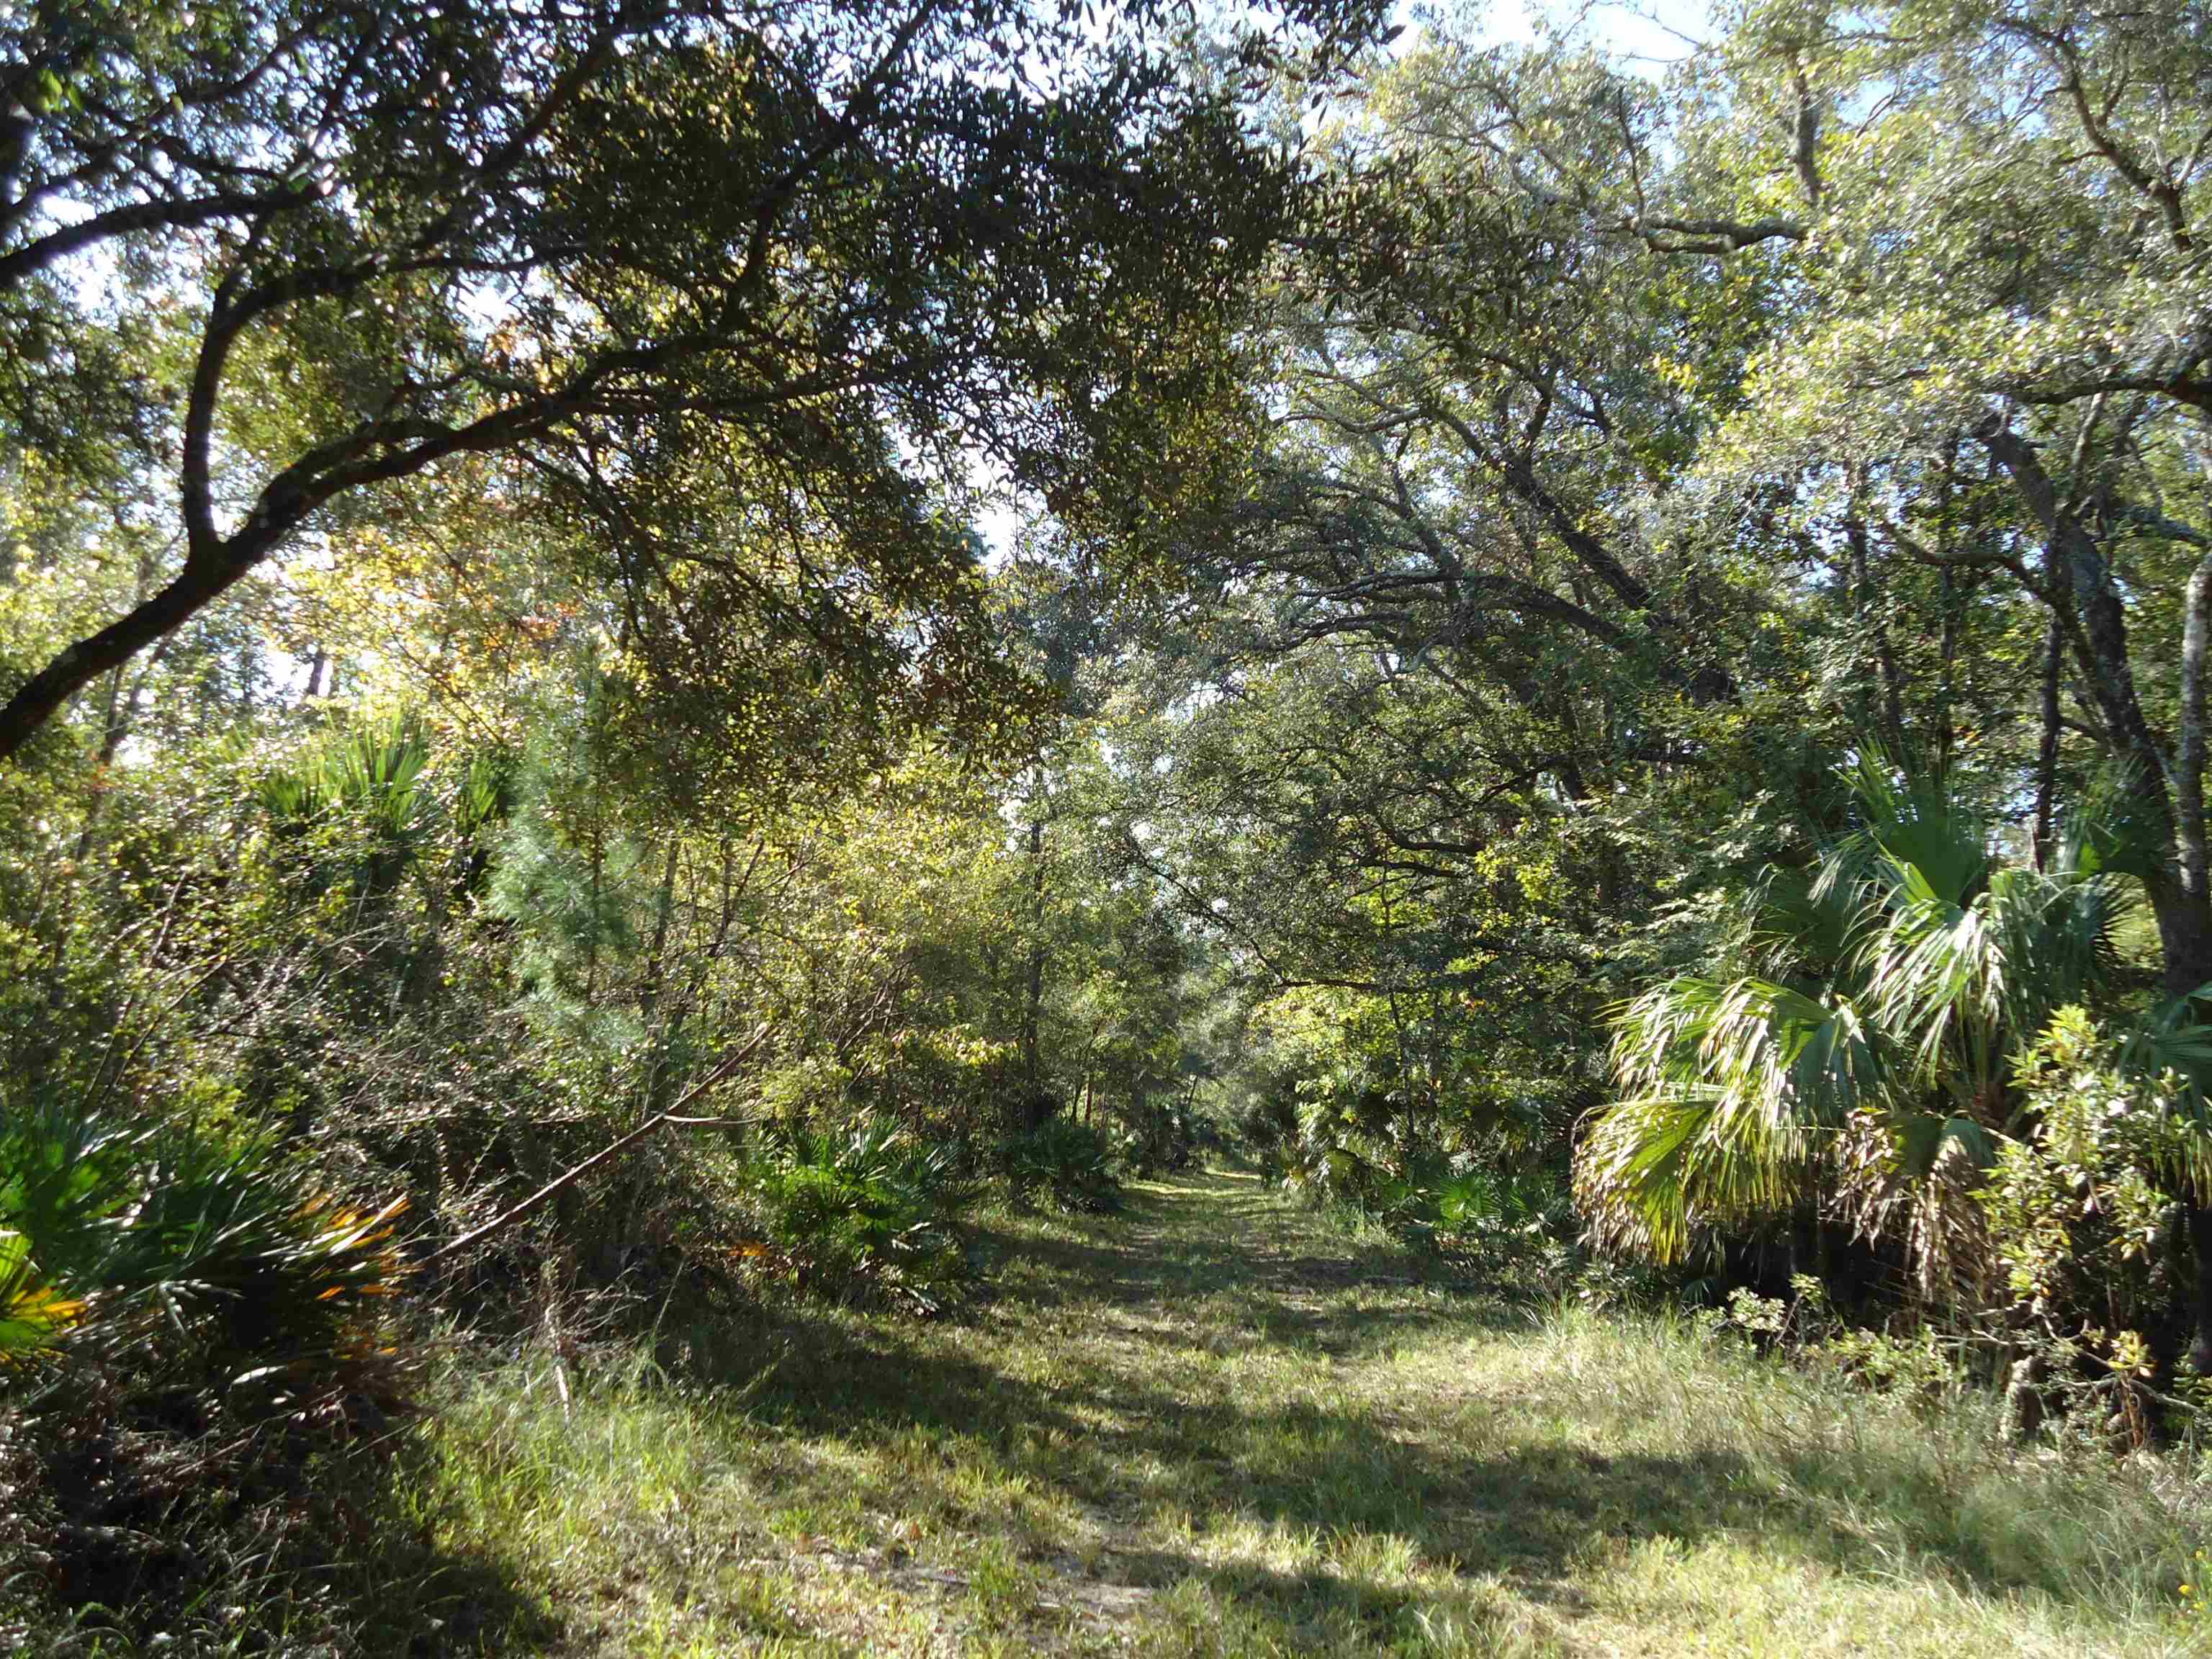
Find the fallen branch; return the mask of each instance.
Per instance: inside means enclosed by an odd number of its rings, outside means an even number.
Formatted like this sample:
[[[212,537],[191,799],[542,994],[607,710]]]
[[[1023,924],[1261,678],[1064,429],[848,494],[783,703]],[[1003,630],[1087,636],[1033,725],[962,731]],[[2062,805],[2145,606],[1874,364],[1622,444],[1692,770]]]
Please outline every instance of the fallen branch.
[[[526,1216],[552,1195],[658,1130],[672,1127],[738,1127],[763,1121],[756,1117],[732,1118],[683,1116],[685,1108],[726,1079],[762,1045],[770,1029],[765,1024],[737,1049],[728,1054],[666,1109],[650,1117],[639,1127],[560,1175],[513,1206],[430,1253],[426,1261],[434,1262],[477,1243]]]

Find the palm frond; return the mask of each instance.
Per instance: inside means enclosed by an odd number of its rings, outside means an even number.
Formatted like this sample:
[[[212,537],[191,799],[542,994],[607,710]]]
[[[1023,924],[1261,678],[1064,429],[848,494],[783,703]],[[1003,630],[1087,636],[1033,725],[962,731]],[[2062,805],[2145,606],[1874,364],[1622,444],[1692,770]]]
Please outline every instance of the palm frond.
[[[2176,1121],[2170,1152],[2160,1161],[2202,1201],[2212,1200],[2212,983],[2160,1004],[2142,1023],[2119,1040],[2118,1061],[2124,1069],[2140,1076],[2170,1079],[2175,1085],[2167,1101]]]
[[[1938,1085],[1963,1060],[1984,1078],[1996,1059],[1996,1036],[2001,1026],[2008,966],[1979,906],[1955,905],[1912,872],[1899,884],[1882,926],[1869,936],[1859,963],[1874,1017],[1912,1058],[1912,1073],[1924,1086]]]
[[[1868,754],[1846,769],[1855,826],[1827,848],[1809,883],[1796,870],[1777,870],[1752,894],[1747,940],[1760,967],[1758,977],[1671,979],[1614,1011],[1613,1062],[1624,1097],[1599,1115],[1577,1156],[1577,1189],[1601,1241],[1678,1257],[1696,1224],[1770,1213],[1814,1190],[1873,1232],[1903,1237],[1929,1291],[1977,1261],[1975,1191],[2005,1135],[2031,1108],[2014,1076],[2018,1060],[2063,1008],[2091,1003],[2119,967],[2114,929],[2141,899],[2127,873],[2141,866],[2140,836],[2124,816],[2081,814],[2065,850],[2043,871],[1999,864],[1993,826],[1968,804]],[[2212,1190],[2212,990],[2167,1006],[2131,1041],[2126,1065],[2140,1075],[2171,1073],[2185,1083],[2168,1162],[2199,1192]]]
[[[2142,793],[2131,785],[2125,765],[2112,765],[2093,776],[2088,790],[2068,817],[2054,868],[2084,876],[2101,874],[2146,881],[2160,874],[2171,858],[2168,830],[2145,817]]]
[[[1822,1000],[1773,981],[1747,976],[1726,982],[1682,975],[1646,992],[1617,1012],[1613,1065],[1626,1090],[1632,1094],[1657,1094],[1689,1089],[1710,1090],[1722,1115],[1833,1125],[1860,1097],[1878,1087],[1882,1068],[1873,1041],[1856,1006],[1845,998]]]
[[[1815,890],[1822,894],[1887,889],[1909,881],[1954,906],[1967,903],[1987,883],[1991,866],[1987,826],[1978,816],[1930,783],[1899,776],[1876,757],[1866,756],[1844,772],[1860,821],[1859,826],[1829,849]]]
[[[1821,885],[1820,869],[1776,868],[1770,871],[1757,887],[1747,944],[1761,970],[1782,978],[1828,978],[1850,955],[1857,910],[1848,891]]]
[[[2000,957],[2009,966],[2003,988],[2003,1014],[2015,1044],[2042,1031],[2060,1007],[2087,1002],[2098,986],[2109,981],[2119,963],[2113,935],[2120,921],[2140,902],[2139,890],[2110,876],[2066,871],[2048,874],[2025,868],[2008,868],[1994,876],[1984,905]]]
[[[1696,1220],[1746,1219],[1784,1207],[1826,1133],[1841,1127],[1856,1101],[1880,1091],[1882,1059],[1856,1006],[1845,1000],[1820,1000],[1788,986],[1752,977],[1722,982],[1683,976],[1656,988],[1618,1012],[1613,1063],[1627,1096],[1599,1116],[1577,1158],[1577,1190],[1601,1238],[1670,1261],[1680,1258]]]

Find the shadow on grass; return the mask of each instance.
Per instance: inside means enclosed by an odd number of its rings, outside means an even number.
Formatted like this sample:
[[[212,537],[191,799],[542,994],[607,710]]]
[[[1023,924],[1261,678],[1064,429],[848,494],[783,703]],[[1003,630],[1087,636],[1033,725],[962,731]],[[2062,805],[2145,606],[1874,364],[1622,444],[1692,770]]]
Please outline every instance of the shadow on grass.
[[[35,1570],[6,1576],[10,1609],[0,1602],[0,1631],[18,1619],[29,1651],[352,1651],[387,1656],[464,1650],[489,1655],[542,1651],[562,1628],[548,1605],[498,1561],[443,1546],[402,1494],[420,1486],[413,1466],[428,1454],[416,1437],[398,1436],[396,1452],[337,1441],[296,1425],[270,1424],[230,1437],[191,1436],[128,1414],[98,1424],[38,1424],[29,1430],[45,1443],[37,1486],[11,1493],[38,1550]]]
[[[1235,1301],[1238,1322],[1279,1346],[1308,1346],[1345,1358],[1386,1350],[1439,1328],[1499,1331],[1525,1327],[1528,1316],[1464,1277],[1450,1262],[1400,1244],[1364,1243],[1328,1252],[1280,1228],[1283,1204],[1249,1176],[1215,1175],[1186,1181],[1180,1188],[1138,1188],[1125,1218],[1025,1234],[987,1233],[983,1246],[994,1261],[992,1278],[1005,1287],[995,1298],[1042,1309],[1133,1310],[1218,1297]],[[1190,1200],[1194,1188],[1218,1225],[1238,1231],[1235,1238],[1193,1234],[1168,1224],[1170,1205]]]
[[[1279,1212],[1256,1191],[1213,1176],[1138,1196],[1126,1217],[1048,1227],[1003,1220],[987,1243],[1001,1258],[998,1299],[954,1332],[793,1310],[755,1310],[701,1336],[704,1372],[748,1386],[727,1456],[756,1470],[755,1487],[809,1513],[934,1514],[957,1529],[1002,1534],[1035,1561],[1060,1553],[1057,1521],[1071,1507],[1086,1519],[1104,1580],[1157,1589],[1194,1581],[1249,1616],[1307,1640],[1324,1632],[1409,1635],[1414,1596],[1355,1571],[1291,1573],[1139,1541],[1164,1517],[1182,1517],[1198,1536],[1241,1524],[1294,1535],[1382,1540],[1465,1585],[1466,1619],[1489,1617],[1474,1574],[1500,1574],[1533,1599],[1566,1604],[1601,1547],[1624,1540],[1748,1533],[1847,1575],[1893,1579],[1897,1560],[1838,1517],[1850,1504],[1894,1503],[1893,1534],[1927,1550],[1958,1583],[1993,1589],[2060,1588],[2007,1573],[1925,1533],[1929,1494],[1902,1490],[1886,1499],[1867,1468],[1812,1458],[1755,1466],[1737,1449],[1714,1443],[1683,1455],[1608,1455],[1543,1437],[1537,1421],[1439,1422],[1328,1392],[1346,1360],[1387,1352],[1435,1328],[1525,1328],[1511,1309],[1440,1296],[1408,1255],[1378,1264],[1326,1253],[1307,1230],[1270,1231]],[[994,1353],[988,1340],[999,1317],[1016,1325],[1042,1318],[1113,1340],[1085,1340],[1080,1364],[1027,1373]],[[1220,1364],[1224,1340],[1261,1352],[1303,1350],[1315,1368],[1282,1397],[1239,1386]],[[986,1495],[992,1489],[1027,1495],[1038,1511],[1033,1525]],[[1174,1227],[1169,1205],[1207,1204],[1206,1230]],[[1207,1320],[1183,1322],[1177,1309],[1204,1301]]]

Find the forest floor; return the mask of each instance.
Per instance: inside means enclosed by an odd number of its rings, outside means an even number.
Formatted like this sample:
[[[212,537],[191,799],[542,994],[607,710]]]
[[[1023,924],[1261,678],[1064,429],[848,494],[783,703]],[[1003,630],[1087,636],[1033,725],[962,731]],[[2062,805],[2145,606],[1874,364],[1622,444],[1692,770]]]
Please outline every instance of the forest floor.
[[[388,1609],[417,1650],[627,1654],[1703,1655],[2177,1655],[2212,1650],[2178,1589],[2202,1533],[2203,1480],[2166,1462],[1995,1452],[1984,1415],[1876,1398],[1757,1357],[1685,1324],[1580,1310],[1514,1311],[1268,1194],[1249,1176],[1213,1171],[1133,1188],[1125,1214],[1091,1220],[998,1215],[984,1229],[994,1266],[987,1297],[937,1321],[834,1311],[763,1315],[758,1326],[694,1333],[680,1364],[604,1366],[553,1386],[549,1359],[477,1378],[441,1409],[413,1504],[445,1567]]]

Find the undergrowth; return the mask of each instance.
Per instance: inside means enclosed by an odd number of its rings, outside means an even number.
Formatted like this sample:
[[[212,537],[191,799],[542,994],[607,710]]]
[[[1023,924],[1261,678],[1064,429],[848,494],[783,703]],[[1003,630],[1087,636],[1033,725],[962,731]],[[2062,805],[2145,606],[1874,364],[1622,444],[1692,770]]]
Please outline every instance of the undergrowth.
[[[1988,1395],[1886,1393],[1765,1355],[1714,1321],[1554,1302],[1534,1310],[1455,1288],[1454,1263],[1425,1249],[1351,1242],[1320,1217],[1234,1176],[1133,1186],[1127,1213],[1107,1219],[986,1208],[975,1221],[989,1291],[927,1322],[885,1307],[794,1301],[708,1311],[675,1304],[654,1339],[453,1351],[427,1427],[388,1470],[387,1498],[328,1575],[240,1580],[259,1646],[351,1653],[860,1654],[1554,1655],[1650,1653],[2179,1656],[2202,1650],[2190,1595],[2212,1536],[2212,1468],[2195,1446],[2120,1456],[2075,1448],[2006,1449]],[[190,1613],[175,1627],[217,1651],[216,1620]]]

